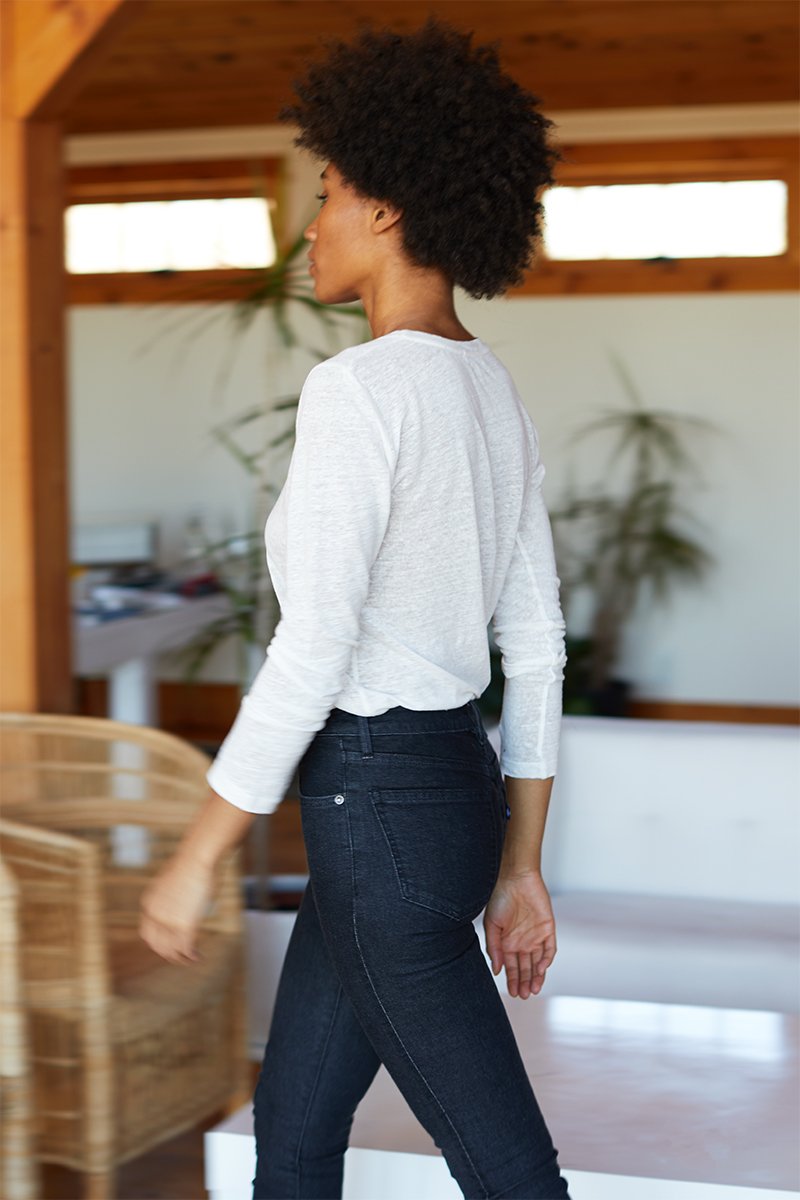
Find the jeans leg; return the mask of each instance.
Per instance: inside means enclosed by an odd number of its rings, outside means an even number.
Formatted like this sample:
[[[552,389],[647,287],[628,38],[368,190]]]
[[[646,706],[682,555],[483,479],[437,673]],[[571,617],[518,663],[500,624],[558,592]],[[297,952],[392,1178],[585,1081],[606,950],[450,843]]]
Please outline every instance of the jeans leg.
[[[310,882],[304,893],[285,956],[263,1062],[255,1092],[253,1106],[257,1159],[256,1174],[253,1180],[253,1200],[337,1200],[341,1197],[344,1159],[355,1109],[374,1078],[381,1061],[362,1029],[329,958],[320,927],[313,889]]]
[[[360,1020],[407,1103],[442,1152],[452,1175],[468,1200],[569,1200],[566,1180],[559,1172],[557,1153],[522,1060],[508,1017],[472,924],[439,937],[429,926],[426,949],[421,946],[404,955],[401,942],[377,923],[365,904],[356,904],[353,915],[353,946],[347,985]]]
[[[569,1200],[567,1184],[559,1169],[556,1150],[526,1072],[507,1014],[470,918],[456,920],[421,903],[410,902],[398,886],[397,859],[376,815],[369,783],[408,783],[410,766],[404,761],[397,777],[390,778],[381,759],[362,769],[358,751],[347,756],[348,783],[337,797],[321,798],[304,815],[306,843],[320,921],[333,963],[360,1024],[415,1115],[442,1152],[451,1173],[468,1200]],[[439,856],[449,872],[462,872],[462,855],[436,848],[430,834],[441,829],[441,813],[432,812],[448,795],[434,790],[413,812],[415,830],[395,851],[405,865]],[[462,813],[454,806],[451,819],[458,822]],[[461,896],[459,883],[447,892]],[[460,847],[467,846],[462,825]]]

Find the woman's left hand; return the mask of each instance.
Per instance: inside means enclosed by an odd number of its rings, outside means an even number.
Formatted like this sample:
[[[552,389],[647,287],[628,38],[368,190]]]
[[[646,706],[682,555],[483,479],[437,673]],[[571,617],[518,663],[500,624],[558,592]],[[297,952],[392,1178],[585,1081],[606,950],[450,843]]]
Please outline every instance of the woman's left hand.
[[[541,875],[537,870],[509,876],[500,875],[485,910],[484,923],[487,951],[491,960],[493,974],[497,975],[505,964],[509,994],[525,999],[541,990],[547,969],[553,961],[557,949],[555,924],[550,897]]]

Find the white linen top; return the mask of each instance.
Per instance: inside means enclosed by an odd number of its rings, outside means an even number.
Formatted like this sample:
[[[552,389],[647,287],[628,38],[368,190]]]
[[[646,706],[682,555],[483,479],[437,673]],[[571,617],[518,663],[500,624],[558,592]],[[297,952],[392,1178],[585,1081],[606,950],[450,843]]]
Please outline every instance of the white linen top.
[[[565,643],[551,528],[541,489],[545,469],[540,459],[537,431],[506,368],[482,339],[459,341],[420,331],[401,329],[344,350],[312,368],[297,404],[295,444],[284,486],[265,524],[266,562],[282,613],[264,661],[207,776],[211,788],[238,808],[257,813],[272,813],[287,791],[302,756],[334,706],[355,714],[376,715],[398,704],[414,710],[453,708],[481,695],[490,682],[489,623],[500,652],[505,682],[500,728],[502,772],[517,778],[547,778],[555,773],[560,730]]]

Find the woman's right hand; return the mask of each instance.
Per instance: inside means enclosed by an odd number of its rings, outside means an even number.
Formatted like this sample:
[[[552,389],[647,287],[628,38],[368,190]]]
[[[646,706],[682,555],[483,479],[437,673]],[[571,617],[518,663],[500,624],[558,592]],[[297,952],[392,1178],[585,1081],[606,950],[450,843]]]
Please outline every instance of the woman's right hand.
[[[139,934],[152,950],[171,963],[181,964],[197,961],[202,957],[195,948],[197,928],[205,915],[213,893],[214,883],[213,869],[183,857],[176,853],[146,887],[140,899],[140,914]]]
[[[491,960],[493,974],[497,975],[505,964],[509,994],[525,999],[541,990],[547,969],[553,961],[556,951],[556,931],[550,896],[540,873],[534,870],[513,874],[503,874],[502,869],[485,910],[484,925],[487,951]]]

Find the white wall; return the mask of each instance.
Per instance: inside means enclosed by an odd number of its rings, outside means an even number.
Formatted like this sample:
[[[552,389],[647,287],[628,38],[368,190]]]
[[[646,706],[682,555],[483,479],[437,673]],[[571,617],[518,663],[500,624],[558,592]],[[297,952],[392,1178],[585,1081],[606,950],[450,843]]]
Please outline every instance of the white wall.
[[[630,632],[622,667],[644,697],[680,700],[790,704],[798,701],[798,419],[797,297],[786,294],[742,294],[730,296],[661,296],[503,299],[487,303],[460,297],[459,312],[469,329],[489,342],[509,367],[541,435],[547,502],[558,503],[570,461],[581,463],[579,478],[597,478],[597,464],[569,449],[568,435],[597,406],[617,404],[624,398],[608,350],[622,356],[647,403],[709,417],[725,431],[699,443],[705,484],[690,496],[706,543],[718,561],[702,586],[683,585],[666,611],[644,604]],[[210,429],[234,414],[300,385],[311,360],[278,351],[264,316],[235,342],[228,305],[77,308],[70,311],[71,481],[74,520],[101,517],[158,518],[163,532],[160,562],[171,563],[180,550],[185,521],[195,513],[204,517],[211,535],[243,529],[255,518],[254,488],[240,466],[210,438]],[[234,679],[232,657],[220,655],[204,677]],[[286,453],[273,455],[273,480],[279,487],[286,470]],[[232,371],[225,382],[216,377],[228,362]],[[276,433],[282,426],[279,413],[271,426]]]
[[[264,475],[254,480],[210,431],[249,410],[298,393],[315,358],[299,350],[286,351],[262,312],[245,332],[235,332],[232,304],[75,307],[69,311],[70,494],[72,523],[107,521],[156,521],[159,526],[158,566],[174,567],[185,549],[187,521],[199,516],[210,539],[262,528],[276,494],[263,491],[263,482],[279,489],[285,479],[291,442],[266,453]],[[295,421],[292,409],[243,427],[234,433],[238,445],[254,453]],[[239,683],[239,667],[234,646],[219,647],[198,678]],[[327,334],[302,311],[296,315],[296,328],[313,345],[332,354],[347,343],[344,334]],[[161,679],[181,679],[181,667],[164,656],[158,672]],[[363,323],[341,318],[350,340]],[[267,615],[267,640],[278,614]]]
[[[715,423],[723,432],[696,441],[696,453],[703,475],[702,488],[693,488],[687,500],[702,523],[695,531],[718,561],[701,585],[682,585],[667,610],[643,604],[629,635],[620,673],[636,680],[641,696],[662,699],[797,704],[800,690],[800,496],[798,489],[800,382],[798,296],[790,293],[742,293],[728,296],[656,295],[500,299],[488,304],[465,300],[458,307],[468,329],[486,339],[509,367],[539,431],[546,469],[545,493],[550,505],[558,503],[570,462],[580,462],[579,482],[598,479],[598,464],[589,458],[589,442],[578,457],[568,437],[595,409],[620,405],[626,398],[608,352],[622,358],[646,404],[678,412],[692,412]]]
[[[567,444],[570,433],[599,406],[615,406],[625,399],[608,353],[622,357],[647,403],[709,418],[724,432],[697,442],[704,484],[687,498],[703,523],[698,530],[718,562],[702,586],[684,585],[665,611],[644,602],[629,632],[620,672],[635,680],[638,695],[654,699],[794,705],[800,697],[800,536],[800,499],[797,484],[799,429],[798,295],[787,293],[742,293],[733,295],[658,295],[520,298],[478,302],[459,294],[458,311],[469,329],[489,342],[511,371],[538,429],[546,468],[545,494],[551,507],[558,504],[570,463],[577,463],[579,483],[597,479],[598,464],[585,448],[577,458]],[[231,532],[265,516],[242,469],[210,439],[209,429],[233,414],[299,386],[313,359],[281,353],[263,315],[236,344],[228,305],[158,306],[75,307],[69,314],[73,518],[81,521],[106,515],[159,518],[163,527],[162,564],[175,560],[187,517],[200,513],[212,534]],[[308,159],[293,175],[293,195],[313,195],[319,168]],[[204,679],[235,680],[234,656],[222,653],[210,663]],[[296,325],[317,345],[323,340],[310,317],[298,312]],[[273,457],[271,476],[279,487],[285,476],[286,454]],[[228,363],[233,369],[224,384],[216,376]],[[316,209],[307,206],[298,218],[297,229]],[[165,665],[163,678],[179,677]],[[332,340],[330,354],[346,342]],[[344,339],[352,327],[343,318]]]
[[[182,549],[186,520],[197,514],[205,520],[210,534],[221,535],[243,529],[255,518],[258,484],[216,439],[211,431],[248,410],[298,392],[314,359],[297,351],[288,352],[279,345],[262,311],[246,332],[234,333],[232,304],[211,305],[75,307],[69,312],[71,479],[73,520],[86,521],[107,517],[159,519],[162,531],[159,563],[171,564]],[[235,432],[236,441],[252,452],[293,422],[292,412],[277,414]],[[272,450],[267,478],[279,486],[284,477],[290,448]],[[345,342],[331,344],[331,354]]]

